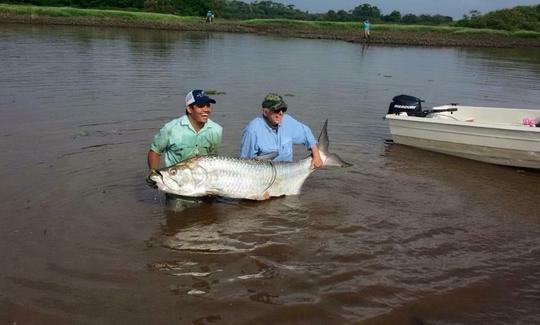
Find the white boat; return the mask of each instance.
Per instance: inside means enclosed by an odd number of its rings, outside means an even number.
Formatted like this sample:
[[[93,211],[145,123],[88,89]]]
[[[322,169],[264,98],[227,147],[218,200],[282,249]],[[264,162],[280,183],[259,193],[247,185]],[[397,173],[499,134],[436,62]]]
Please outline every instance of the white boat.
[[[439,106],[428,110],[422,110],[421,105],[422,101],[415,97],[404,95],[395,97],[385,118],[389,123],[391,134],[395,143],[494,164],[536,169],[540,169],[540,109],[522,109],[464,106],[455,104]]]

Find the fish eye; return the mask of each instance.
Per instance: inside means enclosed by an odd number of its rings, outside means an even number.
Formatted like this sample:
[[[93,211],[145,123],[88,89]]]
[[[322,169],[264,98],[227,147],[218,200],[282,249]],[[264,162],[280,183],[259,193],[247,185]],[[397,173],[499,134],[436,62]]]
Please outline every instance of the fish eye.
[[[171,169],[170,172],[171,176],[175,176],[177,174],[177,170],[175,169]]]

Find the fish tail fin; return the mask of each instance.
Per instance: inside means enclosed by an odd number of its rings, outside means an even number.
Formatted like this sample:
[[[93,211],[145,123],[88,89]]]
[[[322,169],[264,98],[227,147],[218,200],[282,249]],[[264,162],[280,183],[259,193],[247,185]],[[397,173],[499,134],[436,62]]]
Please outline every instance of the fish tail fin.
[[[328,153],[329,142],[328,137],[327,130],[328,118],[325,122],[318,139],[318,147],[321,154],[327,155]]]
[[[341,159],[337,154],[329,153],[329,142],[327,130],[328,118],[325,122],[318,139],[318,146],[320,153],[321,157],[324,162],[323,166],[327,166],[344,167],[352,166],[352,164],[346,162]]]
[[[352,164],[348,163],[343,160],[336,154],[331,153],[327,155],[325,160],[323,166],[346,167],[352,166]]]

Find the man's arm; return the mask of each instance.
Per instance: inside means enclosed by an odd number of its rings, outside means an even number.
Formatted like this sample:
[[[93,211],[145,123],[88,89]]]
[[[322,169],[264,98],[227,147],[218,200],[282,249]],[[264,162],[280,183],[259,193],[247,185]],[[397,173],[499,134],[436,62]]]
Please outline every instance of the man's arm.
[[[255,157],[256,153],[255,148],[254,150],[255,144],[255,136],[251,134],[248,130],[244,130],[242,134],[241,140],[240,153],[240,157],[245,158],[250,158]]]
[[[310,150],[318,144],[311,130],[308,126],[301,122],[300,122],[289,115],[286,115],[288,124],[289,125],[288,132],[291,132],[292,138],[294,144],[303,144],[306,148]]]
[[[154,151],[153,150],[149,150],[147,157],[148,169],[149,167],[149,172],[145,180],[149,186],[153,188],[157,188],[155,182],[151,178],[155,173],[156,175],[156,169],[158,168],[160,160],[160,155]]]
[[[149,150],[147,158],[148,166],[148,167],[150,170],[159,168],[158,167],[160,162],[160,155],[154,151],[153,150]]]
[[[160,160],[160,153],[166,152],[169,143],[169,139],[170,129],[172,124],[169,122],[163,126],[160,130],[154,137],[153,141],[150,145],[149,151],[147,155],[147,159],[148,167],[150,170],[159,168]]]

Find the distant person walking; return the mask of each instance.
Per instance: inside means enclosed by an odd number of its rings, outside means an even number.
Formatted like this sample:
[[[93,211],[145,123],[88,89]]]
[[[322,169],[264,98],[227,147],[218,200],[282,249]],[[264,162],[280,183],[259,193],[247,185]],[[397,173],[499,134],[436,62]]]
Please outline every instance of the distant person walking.
[[[206,16],[206,23],[213,23],[214,17],[214,15],[212,11],[210,10],[208,10]]]
[[[363,34],[363,38],[367,40],[371,39],[370,38],[370,34],[369,27],[370,29],[370,24],[368,19],[366,19],[362,24]]]

